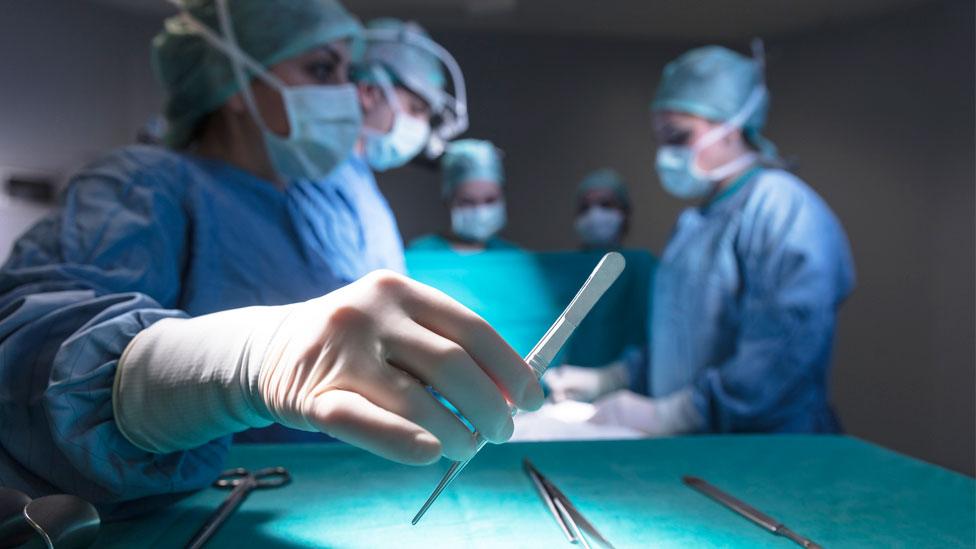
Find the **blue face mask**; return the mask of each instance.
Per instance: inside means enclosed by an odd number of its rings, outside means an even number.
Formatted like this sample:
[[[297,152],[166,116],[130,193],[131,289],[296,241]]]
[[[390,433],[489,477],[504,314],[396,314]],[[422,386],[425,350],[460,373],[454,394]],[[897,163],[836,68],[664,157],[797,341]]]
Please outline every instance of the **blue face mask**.
[[[599,206],[591,206],[577,217],[575,224],[575,229],[583,244],[590,247],[613,246],[617,243],[624,220],[624,213],[618,209]]]
[[[452,229],[455,234],[465,239],[481,243],[486,242],[503,228],[507,222],[505,204],[501,200],[490,204],[454,208],[451,212]]]
[[[277,174],[284,180],[302,179],[321,180],[350,155],[361,131],[361,114],[356,87],[352,84],[288,86],[238,48],[236,43],[226,2],[216,2],[223,37],[219,36],[187,12],[182,13],[185,22],[212,46],[226,55],[230,59],[237,82],[250,114],[261,129],[268,157]],[[290,128],[289,135],[282,137],[268,129],[256,106],[248,80],[245,76],[245,68],[280,93]]]
[[[330,86],[306,86],[277,88],[284,102],[290,129],[289,137],[281,137],[266,128],[262,128],[267,152],[277,173],[287,179],[301,179],[322,180],[352,152],[361,129],[361,118],[356,87],[351,84]]]

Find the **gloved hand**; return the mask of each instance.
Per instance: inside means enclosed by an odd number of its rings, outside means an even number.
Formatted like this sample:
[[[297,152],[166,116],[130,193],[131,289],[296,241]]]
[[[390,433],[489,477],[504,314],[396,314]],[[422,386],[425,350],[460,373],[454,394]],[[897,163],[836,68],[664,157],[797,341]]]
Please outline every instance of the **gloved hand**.
[[[509,406],[536,410],[543,403],[542,389],[528,366],[483,319],[442,293],[390,271],[378,271],[344,288],[308,302],[283,306],[236,309],[190,319],[169,319],[158,322],[135,337],[120,359],[112,398],[116,422],[123,434],[136,445],[159,454],[194,447],[229,433],[277,422],[292,428],[325,433],[395,461],[416,464],[431,463],[442,454],[457,461],[473,455],[477,441],[467,428],[427,391],[428,384],[459,409],[487,440],[498,443],[508,440],[514,429]]]
[[[583,367],[567,365],[549,369],[544,375],[542,381],[549,389],[555,401],[559,401],[568,399],[589,402],[616,390],[628,387],[629,383],[629,373],[625,365],[621,362],[615,362],[602,367]]]
[[[595,424],[621,426],[643,432],[652,437],[668,436],[693,432],[699,430],[704,423],[692,400],[692,390],[685,389],[663,398],[651,398],[626,390],[617,391],[595,402],[596,412],[588,421]]]

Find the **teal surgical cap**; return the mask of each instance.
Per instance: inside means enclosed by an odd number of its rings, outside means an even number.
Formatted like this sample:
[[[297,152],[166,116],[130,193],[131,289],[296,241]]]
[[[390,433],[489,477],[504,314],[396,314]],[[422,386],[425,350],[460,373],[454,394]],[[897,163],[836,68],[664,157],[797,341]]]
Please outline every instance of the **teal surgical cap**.
[[[417,36],[430,41],[429,34],[416,22],[405,22],[391,18],[380,18],[367,23],[366,46],[361,65],[356,71],[357,79],[361,81],[371,81],[371,76],[368,67],[378,65],[386,69],[397,83],[411,90],[425,100],[434,112],[440,112],[444,104],[444,91],[446,84],[446,76],[439,58],[430,50],[417,45],[411,45],[410,36]],[[402,34],[398,40],[378,39],[369,36],[368,30],[395,31]]]
[[[152,50],[153,68],[166,93],[165,114],[169,125],[166,141],[172,147],[183,147],[189,143],[197,126],[207,115],[221,107],[238,89],[230,61],[225,54],[211,46],[178,16],[166,19],[163,30],[153,39]],[[312,49],[341,39],[359,40],[362,30],[359,21],[336,0],[227,0],[231,19],[239,48],[266,68]],[[184,0],[183,7],[200,22],[221,35],[215,0]]]
[[[624,208],[630,209],[630,200],[629,193],[625,184],[617,172],[611,169],[605,168],[594,171],[587,175],[580,183],[577,190],[577,198],[580,198],[588,192],[597,189],[605,189],[613,192]]]
[[[739,112],[757,87],[764,87],[764,77],[760,62],[720,46],[707,46],[688,51],[665,66],[656,95],[651,105],[652,111],[672,111],[694,115],[716,122],[727,121]],[[760,135],[764,126],[769,105],[768,92],[759,105],[742,126],[744,137],[765,156],[771,159],[776,159],[776,147]]]
[[[489,141],[470,139],[465,139],[449,143],[441,160],[441,164],[443,176],[442,189],[442,195],[445,199],[449,199],[460,184],[470,181],[491,181],[501,185],[505,182],[501,157],[501,152]]]

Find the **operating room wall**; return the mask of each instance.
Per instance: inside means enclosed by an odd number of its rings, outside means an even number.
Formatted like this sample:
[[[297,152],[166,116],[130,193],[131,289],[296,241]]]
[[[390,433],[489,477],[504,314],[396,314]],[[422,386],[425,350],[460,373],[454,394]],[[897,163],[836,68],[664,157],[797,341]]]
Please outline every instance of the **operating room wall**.
[[[131,142],[137,130],[158,107],[161,95],[154,84],[149,67],[149,39],[159,26],[157,20],[136,17],[96,4],[74,0],[7,0],[0,11],[0,70],[3,77],[0,86],[0,183],[10,177],[48,179],[59,185],[68,174],[109,148]],[[46,205],[20,201],[0,196],[0,263],[4,259],[16,235],[45,212]]]
[[[831,203],[849,232],[857,263],[860,284],[840,316],[833,393],[848,432],[969,474],[974,473],[974,387],[974,279],[974,165],[973,2],[952,0],[868,21],[838,22],[797,35],[767,37],[773,103],[768,133],[786,155],[797,159],[799,172]],[[682,204],[661,191],[655,178],[647,105],[664,63],[692,45],[612,38],[478,33],[460,35],[434,30],[463,64],[470,88],[473,136],[494,139],[506,152],[511,221],[504,235],[532,249],[572,248],[573,186],[587,170],[607,165],[617,168],[630,182],[636,209],[628,244],[660,251]],[[0,169],[45,174],[57,178],[106,149],[131,141],[137,127],[159,108],[159,95],[148,67],[148,41],[159,26],[159,18],[132,15],[78,0],[7,0],[0,21]],[[445,227],[448,216],[439,201],[437,175],[413,166],[380,177],[406,238]],[[0,210],[0,240],[23,229]],[[745,40],[730,45],[745,50]]]
[[[840,314],[832,390],[847,432],[960,471],[974,474],[976,419],[974,365],[974,162],[973,3],[952,0],[872,20],[835,24],[798,35],[768,37],[768,79],[773,99],[768,134],[797,165],[797,171],[828,200],[848,230],[858,269],[858,287]],[[462,62],[470,89],[471,136],[493,139],[505,152],[510,220],[505,236],[531,249],[572,248],[573,186],[590,169],[609,165],[619,170],[630,184],[635,204],[629,244],[661,251],[682,204],[662,192],[653,173],[653,153],[647,105],[663,64],[691,45],[593,38],[436,34]],[[449,218],[438,197],[436,176],[417,167],[380,176],[406,238],[446,227]],[[745,51],[747,42],[727,44]]]

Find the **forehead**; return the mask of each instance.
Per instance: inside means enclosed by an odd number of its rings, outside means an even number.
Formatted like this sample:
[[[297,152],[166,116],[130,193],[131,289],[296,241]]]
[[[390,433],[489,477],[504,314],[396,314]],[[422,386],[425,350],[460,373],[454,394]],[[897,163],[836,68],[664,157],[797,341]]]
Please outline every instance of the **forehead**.
[[[655,130],[659,131],[664,129],[675,128],[695,128],[693,127],[708,125],[709,121],[699,116],[673,111],[657,111],[652,114],[652,124]]]
[[[305,51],[293,59],[299,59],[316,58],[325,55],[336,58],[337,62],[349,62],[351,54],[350,41],[347,39],[341,39],[335,41],[313,47]]]
[[[580,202],[587,204],[612,202],[617,204],[618,200],[616,193],[609,189],[597,188],[599,189],[591,189],[587,191],[580,196]]]

